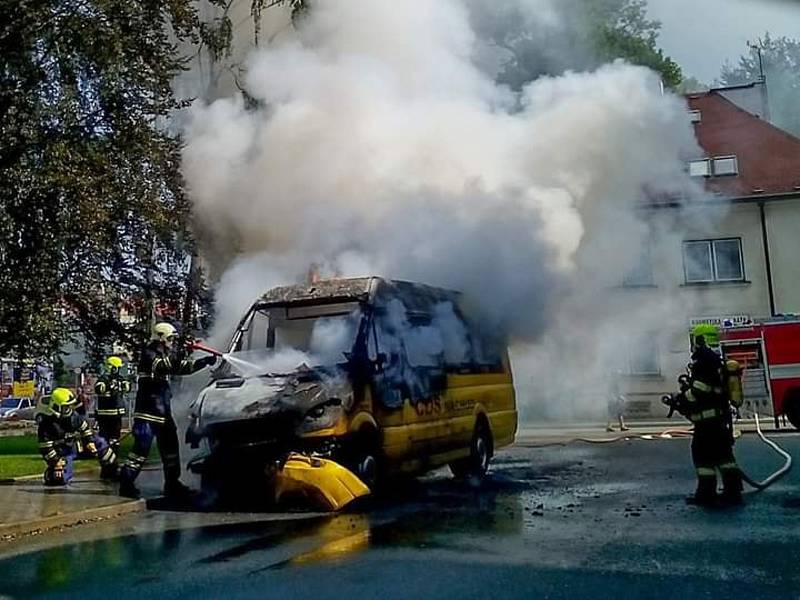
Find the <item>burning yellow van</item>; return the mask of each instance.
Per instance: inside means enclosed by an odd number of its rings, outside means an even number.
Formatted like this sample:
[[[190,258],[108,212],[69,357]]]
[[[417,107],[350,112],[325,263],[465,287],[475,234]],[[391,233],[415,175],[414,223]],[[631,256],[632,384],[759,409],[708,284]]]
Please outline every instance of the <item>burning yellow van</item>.
[[[193,406],[187,440],[205,451],[190,463],[190,469],[202,475],[203,487],[225,493],[253,495],[254,490],[266,490],[277,500],[316,487],[322,503],[335,510],[397,472],[418,473],[448,464],[456,477],[484,477],[495,449],[512,443],[518,425],[511,371],[504,342],[462,315],[458,293],[419,284],[372,277],[328,280],[273,289],[257,300],[243,317],[231,341],[226,358]]]

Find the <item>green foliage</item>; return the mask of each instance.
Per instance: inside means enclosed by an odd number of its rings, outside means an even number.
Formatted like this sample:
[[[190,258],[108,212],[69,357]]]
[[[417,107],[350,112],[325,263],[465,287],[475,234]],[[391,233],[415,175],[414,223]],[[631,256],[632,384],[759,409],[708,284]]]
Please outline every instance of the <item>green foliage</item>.
[[[251,15],[253,19],[254,27],[254,42],[258,46],[261,27],[261,21],[263,10],[279,6],[289,6],[291,10],[291,18],[295,23],[307,13],[310,0],[251,0]]]
[[[800,40],[784,37],[774,38],[767,32],[758,45],[761,50],[761,59],[767,83],[772,121],[779,126],[800,136]],[[735,85],[751,83],[760,79],[761,73],[759,62],[759,50],[749,45],[747,53],[741,56],[736,64],[727,63],[723,66],[720,81],[721,85]]]
[[[199,26],[199,34],[201,40],[212,56],[213,60],[217,61],[230,56],[233,31],[232,22],[226,13],[213,19],[212,22],[201,22]]]
[[[68,387],[72,384],[74,375],[66,369],[64,361],[60,356],[56,356],[53,362],[53,376],[55,387]]]
[[[115,340],[135,344],[141,339],[149,301],[181,303],[189,243],[178,246],[177,239],[191,240],[188,230],[189,209],[180,172],[179,138],[165,127],[172,112],[184,106],[172,93],[172,81],[186,63],[177,50],[178,43],[200,43],[200,33],[219,41],[229,36],[224,26],[212,34],[201,26],[192,0],[30,0],[5,3],[0,35],[0,55],[4,56],[0,79],[0,285],[0,352],[25,357],[50,356],[68,339],[80,336],[95,350]],[[120,323],[119,310],[124,303],[142,318],[138,323]]]
[[[591,36],[600,58],[604,60],[612,60],[620,58],[637,65],[648,67],[659,73],[666,87],[675,88],[682,82],[681,67],[658,48],[657,41],[660,28],[660,22],[647,19],[647,0],[604,0],[600,2],[592,2],[590,12],[593,24]]]
[[[555,17],[549,25],[543,19],[532,22],[516,4],[485,3],[481,0],[468,0],[475,28],[510,55],[499,78],[515,89],[543,75],[555,75],[567,70],[593,69],[604,63],[618,59],[649,67],[659,73],[667,87],[676,87],[682,79],[680,67],[657,47],[660,22],[648,19],[646,0],[561,0],[553,5]]]
[[[678,92],[682,94],[689,94],[695,92],[704,92],[708,90],[709,86],[701,82],[696,77],[688,76],[683,79],[677,89]]]

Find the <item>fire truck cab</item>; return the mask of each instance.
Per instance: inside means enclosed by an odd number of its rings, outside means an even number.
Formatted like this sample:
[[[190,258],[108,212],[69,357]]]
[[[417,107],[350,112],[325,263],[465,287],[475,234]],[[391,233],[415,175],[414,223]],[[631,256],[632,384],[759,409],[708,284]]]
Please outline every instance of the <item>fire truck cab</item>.
[[[800,314],[791,316],[756,319],[751,324],[726,327],[723,323],[720,342],[725,358],[738,361],[743,369],[744,412],[757,411],[761,414],[769,414],[774,417],[776,427],[780,427],[781,417],[785,417],[795,428],[800,429]]]

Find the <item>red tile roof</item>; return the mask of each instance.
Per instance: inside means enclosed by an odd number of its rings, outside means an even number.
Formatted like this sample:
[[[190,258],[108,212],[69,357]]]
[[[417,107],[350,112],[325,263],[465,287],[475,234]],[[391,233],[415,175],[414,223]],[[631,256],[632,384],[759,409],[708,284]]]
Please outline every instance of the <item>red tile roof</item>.
[[[706,180],[706,189],[730,198],[758,195],[764,195],[800,192],[800,139],[741,108],[714,90],[703,93],[686,96],[690,110],[698,110],[701,114],[701,122],[694,126],[698,142],[709,158],[735,155],[738,160],[739,175],[711,177]]]

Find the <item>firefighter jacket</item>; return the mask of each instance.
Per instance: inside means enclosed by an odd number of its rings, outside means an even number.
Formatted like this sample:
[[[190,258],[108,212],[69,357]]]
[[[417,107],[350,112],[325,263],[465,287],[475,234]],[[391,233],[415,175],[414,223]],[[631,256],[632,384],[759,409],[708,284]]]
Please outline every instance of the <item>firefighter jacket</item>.
[[[178,375],[188,375],[214,363],[216,359],[212,357],[203,358],[196,361],[175,352],[168,352],[161,342],[153,341],[144,348],[138,364],[139,379],[135,405],[134,418],[158,424],[164,424],[170,415],[171,392],[170,385],[170,377]]]
[[[703,346],[692,352],[692,361],[690,367],[690,388],[686,392],[687,409],[686,414],[687,418],[695,424],[713,420],[727,418],[729,414],[729,403],[723,387],[723,363],[721,357],[710,348]]]
[[[52,466],[62,458],[75,453],[75,445],[78,440],[82,441],[85,448],[94,442],[93,433],[86,419],[74,411],[69,417],[61,417],[51,414],[37,416],[39,450],[47,464]]]
[[[125,378],[118,374],[104,374],[98,378],[94,387],[97,398],[96,413],[97,417],[120,416],[124,416],[126,411],[123,399],[124,394],[130,391],[130,384]]]

